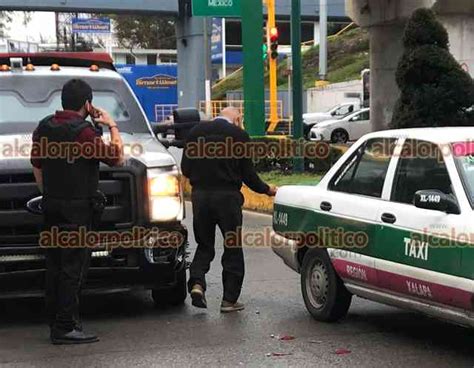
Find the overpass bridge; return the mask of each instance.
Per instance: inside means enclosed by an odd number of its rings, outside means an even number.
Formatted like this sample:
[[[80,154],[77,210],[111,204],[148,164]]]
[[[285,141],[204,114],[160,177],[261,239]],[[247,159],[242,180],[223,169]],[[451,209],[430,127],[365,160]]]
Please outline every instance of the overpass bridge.
[[[110,0],[25,0],[21,1],[13,0],[2,0],[0,3],[0,9],[7,10],[49,11],[68,12],[115,13],[135,13],[158,14],[173,16],[177,16],[185,10],[190,1],[184,0],[142,0],[138,1]],[[338,0],[328,0],[328,15],[330,20],[334,21],[347,19],[344,1]],[[319,0],[302,0],[301,3],[302,18],[308,20],[317,20],[319,17]],[[291,0],[276,0],[276,13],[278,18],[289,18],[291,9]]]
[[[197,106],[198,102],[206,98],[206,80],[211,79],[207,72],[211,70],[209,51],[209,45],[205,43],[205,39],[210,40],[211,30],[208,23],[199,17],[191,17],[191,0],[143,0],[137,1],[121,0],[0,0],[0,10],[47,11],[93,13],[127,13],[172,16],[176,18],[178,65],[178,100],[180,106]],[[301,0],[301,19],[318,21],[319,17],[319,0]],[[345,5],[342,0],[328,0],[328,13],[329,19],[334,21],[346,20]],[[276,0],[276,10],[278,18],[290,18],[292,0]],[[253,96],[261,84],[263,94],[263,78],[258,85],[249,92],[250,96],[247,100],[256,108],[255,117],[263,117],[264,110],[263,106],[257,106],[260,99]],[[245,32],[253,34],[257,28],[252,21],[247,20],[247,25],[253,25]],[[261,59],[254,52],[247,55],[253,63]],[[255,6],[260,6],[263,0],[241,0],[247,3],[255,2]],[[252,47],[248,48],[249,52],[256,50],[256,44],[252,43]],[[254,74],[259,74],[259,68],[255,68]],[[247,65],[253,65],[249,61]]]

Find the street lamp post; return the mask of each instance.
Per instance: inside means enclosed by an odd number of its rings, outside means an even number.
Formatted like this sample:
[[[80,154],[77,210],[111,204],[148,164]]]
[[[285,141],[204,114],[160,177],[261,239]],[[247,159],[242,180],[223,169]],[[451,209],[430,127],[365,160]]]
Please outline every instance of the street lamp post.
[[[322,81],[326,80],[327,72],[327,29],[328,11],[327,0],[320,0],[320,38],[319,49],[320,65],[319,76]]]
[[[302,68],[301,57],[301,0],[292,0],[291,15],[292,56],[293,82],[293,126],[294,132],[293,136],[295,140],[300,141],[303,136],[303,123],[302,119],[303,109],[303,88],[301,68]],[[294,160],[294,172],[304,172],[304,162],[300,151],[298,156]]]

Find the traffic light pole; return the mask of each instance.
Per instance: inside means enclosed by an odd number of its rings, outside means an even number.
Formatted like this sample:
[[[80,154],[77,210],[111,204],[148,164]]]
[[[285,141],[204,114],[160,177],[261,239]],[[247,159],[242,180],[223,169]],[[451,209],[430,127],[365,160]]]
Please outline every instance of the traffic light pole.
[[[302,119],[303,111],[303,88],[301,68],[302,68],[301,57],[301,0],[291,0],[291,17],[292,54],[293,84],[293,108],[294,132],[293,136],[295,140],[300,140],[303,136],[303,123]],[[300,151],[300,155],[294,159],[294,172],[304,172],[304,162]]]
[[[261,56],[261,36],[263,24],[263,8],[260,3],[253,0],[242,0],[242,30],[244,57],[244,87],[245,127],[250,136],[261,136],[265,135],[265,108],[264,63]]]
[[[272,132],[276,129],[279,122],[278,113],[278,108],[277,101],[278,97],[277,74],[277,70],[278,58],[275,58],[271,55],[272,51],[270,46],[269,50],[270,54],[269,61],[269,79],[270,101],[270,125],[268,131]],[[270,31],[276,28],[276,21],[275,0],[267,0],[268,17],[267,28],[267,34],[270,35]]]

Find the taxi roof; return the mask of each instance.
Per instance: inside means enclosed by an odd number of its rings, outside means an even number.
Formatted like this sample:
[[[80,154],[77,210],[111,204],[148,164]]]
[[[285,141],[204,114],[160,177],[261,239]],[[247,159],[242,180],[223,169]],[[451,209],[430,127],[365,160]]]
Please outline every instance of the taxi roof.
[[[374,138],[400,138],[415,139],[433,142],[438,144],[455,142],[470,141],[474,140],[474,127],[438,127],[434,128],[421,128],[401,129],[381,131],[370,133],[364,137],[365,139]]]

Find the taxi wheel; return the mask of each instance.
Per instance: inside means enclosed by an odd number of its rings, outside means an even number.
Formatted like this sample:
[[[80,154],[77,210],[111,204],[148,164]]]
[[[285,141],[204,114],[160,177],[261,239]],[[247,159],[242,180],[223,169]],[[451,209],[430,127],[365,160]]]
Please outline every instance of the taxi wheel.
[[[352,296],[345,287],[342,281],[336,273],[331,262],[326,250],[318,249],[310,249],[305,255],[301,271],[301,286],[304,301],[307,309],[315,320],[327,322],[333,322],[345,317],[351,304]]]
[[[338,129],[334,131],[331,136],[331,143],[347,143],[349,139],[349,137],[348,132],[343,129]]]
[[[175,286],[169,289],[158,289],[152,290],[152,298],[156,307],[161,308],[165,307],[169,305],[173,306],[177,306],[182,304],[185,302],[187,295],[186,269],[185,268],[177,274],[177,282]]]

